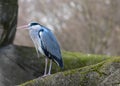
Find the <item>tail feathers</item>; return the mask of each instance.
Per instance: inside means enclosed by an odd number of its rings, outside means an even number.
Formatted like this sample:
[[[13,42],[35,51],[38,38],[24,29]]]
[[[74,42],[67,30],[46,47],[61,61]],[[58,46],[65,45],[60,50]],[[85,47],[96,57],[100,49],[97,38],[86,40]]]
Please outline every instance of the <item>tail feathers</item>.
[[[57,66],[60,66],[63,70],[64,66],[62,58],[60,59],[56,57],[54,57],[54,61],[59,65]]]
[[[62,59],[61,58],[61,62],[59,62],[59,66],[63,69],[64,67]]]

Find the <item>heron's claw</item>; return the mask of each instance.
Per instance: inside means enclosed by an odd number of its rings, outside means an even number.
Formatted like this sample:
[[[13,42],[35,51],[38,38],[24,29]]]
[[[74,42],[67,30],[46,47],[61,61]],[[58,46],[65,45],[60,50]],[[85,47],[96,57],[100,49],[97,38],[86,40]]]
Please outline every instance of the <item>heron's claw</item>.
[[[44,75],[41,77],[46,77],[48,75]]]
[[[45,74],[42,76],[40,77],[45,77],[51,75],[50,73],[46,74]]]

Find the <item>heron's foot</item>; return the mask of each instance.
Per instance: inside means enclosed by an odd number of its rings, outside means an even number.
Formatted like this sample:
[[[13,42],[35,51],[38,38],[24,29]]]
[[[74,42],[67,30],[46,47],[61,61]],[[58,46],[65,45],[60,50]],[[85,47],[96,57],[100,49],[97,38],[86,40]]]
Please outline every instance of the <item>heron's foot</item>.
[[[45,74],[41,77],[45,77],[51,75],[49,72],[48,74]]]
[[[51,73],[46,74],[49,75],[51,75]]]
[[[48,75],[46,74],[45,74],[41,77],[46,77]]]

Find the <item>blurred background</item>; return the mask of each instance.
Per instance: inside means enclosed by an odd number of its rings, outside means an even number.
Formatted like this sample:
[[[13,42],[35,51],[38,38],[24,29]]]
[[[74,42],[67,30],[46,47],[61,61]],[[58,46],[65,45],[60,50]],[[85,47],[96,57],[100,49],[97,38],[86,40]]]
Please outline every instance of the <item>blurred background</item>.
[[[120,17],[119,19],[120,13],[120,0],[19,0],[19,5],[18,22],[18,26],[24,25],[29,23],[30,22],[35,21],[40,23],[41,24],[46,26],[52,30],[55,34],[60,43],[62,49],[64,50],[71,51],[75,51],[85,53],[101,54],[114,55],[120,55]],[[34,46],[30,38],[27,30],[17,30],[17,31],[15,39],[14,44],[28,46]]]

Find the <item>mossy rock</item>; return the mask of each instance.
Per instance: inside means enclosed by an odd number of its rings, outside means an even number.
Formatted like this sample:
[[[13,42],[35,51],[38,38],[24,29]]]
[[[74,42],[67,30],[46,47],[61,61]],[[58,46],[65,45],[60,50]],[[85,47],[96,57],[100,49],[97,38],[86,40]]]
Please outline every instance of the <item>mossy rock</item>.
[[[64,68],[62,69],[59,67],[58,66],[56,63],[53,63],[52,70],[52,74],[58,72],[68,70],[82,67],[98,63],[107,59],[112,58],[109,56],[103,55],[99,55],[85,54],[78,52],[74,52],[62,51],[62,56],[64,64]],[[35,75],[37,76],[35,77],[38,77],[42,75],[43,75],[45,65],[44,61],[45,63],[45,57],[43,56],[39,56],[41,57],[37,58],[36,52],[34,48],[30,48],[21,46],[22,47],[18,47],[16,48],[18,52],[16,53],[22,57],[18,59],[23,61],[21,62],[24,63],[23,65],[25,64],[26,65],[30,68],[36,68],[36,72],[37,71]]]
[[[83,67],[81,68],[74,69],[62,72],[57,73],[46,77],[40,77],[36,79],[29,81],[21,85],[18,86],[120,86],[120,57],[115,57],[108,60],[104,61],[103,61],[97,64]]]
[[[20,84],[25,82],[39,77],[43,75],[44,69],[44,64],[45,60],[43,56],[39,56],[41,57],[39,58],[38,59],[36,53],[35,48],[31,47],[18,46],[14,45],[8,45],[8,46],[1,48],[0,49],[0,76],[1,74],[0,81],[0,86],[12,86]],[[111,58],[111,57],[103,55],[98,55],[84,54],[77,52],[69,52],[63,51],[62,54],[64,62],[64,69],[61,69],[54,63],[53,62],[52,73],[54,77],[54,74],[58,72],[62,72],[69,70],[74,70],[74,69],[83,67],[95,64],[105,60]],[[66,72],[65,75],[69,74]]]

